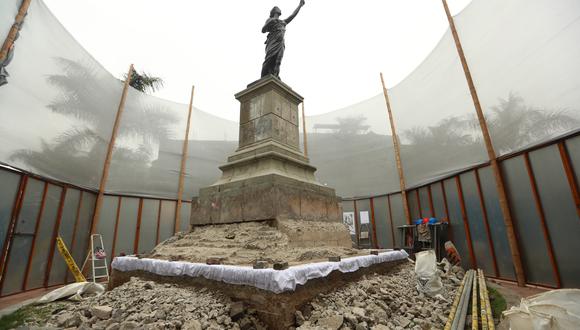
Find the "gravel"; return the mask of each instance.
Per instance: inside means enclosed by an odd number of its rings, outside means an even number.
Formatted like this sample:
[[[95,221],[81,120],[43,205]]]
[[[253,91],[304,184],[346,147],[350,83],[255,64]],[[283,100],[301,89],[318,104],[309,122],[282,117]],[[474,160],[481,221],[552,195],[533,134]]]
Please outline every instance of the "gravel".
[[[218,293],[202,288],[182,287],[172,284],[161,284],[132,277],[130,281],[100,296],[89,298],[78,303],[67,303],[64,309],[53,311],[54,314],[43,327],[116,330],[125,329],[185,329],[189,330],[214,329],[241,329],[240,324],[248,325],[255,329],[261,329],[265,328],[259,321],[255,315],[255,311],[245,309],[238,303],[232,303],[229,298]],[[237,320],[232,320],[231,315]]]
[[[42,324],[28,322],[28,326],[40,326],[44,328],[67,328],[116,330],[121,329],[224,329],[261,330],[266,328],[259,320],[255,310],[249,309],[240,302],[234,302],[220,293],[203,288],[184,287],[174,284],[162,284],[131,277],[130,281],[100,296],[86,299],[80,302],[59,303],[48,320]],[[443,328],[459,283],[464,273],[460,267],[447,267],[439,272],[444,286],[441,294],[431,298],[417,291],[413,262],[408,262],[394,267],[392,271],[383,275],[374,274],[365,276],[360,280],[328,293],[319,295],[312,301],[295,312],[295,326],[298,330],[317,329],[371,329],[376,330],[397,329],[439,329]]]
[[[330,293],[320,295],[309,304],[296,313],[296,328],[301,330],[312,329],[372,329],[376,330],[385,329],[443,329],[458,286],[455,282],[458,276],[462,277],[463,270],[458,267],[454,268],[447,273],[440,271],[443,284],[443,290],[440,294],[432,298],[419,293],[416,288],[416,282],[413,264],[409,262],[395,267],[393,271],[384,275],[376,274],[364,277],[359,281],[348,285]]]

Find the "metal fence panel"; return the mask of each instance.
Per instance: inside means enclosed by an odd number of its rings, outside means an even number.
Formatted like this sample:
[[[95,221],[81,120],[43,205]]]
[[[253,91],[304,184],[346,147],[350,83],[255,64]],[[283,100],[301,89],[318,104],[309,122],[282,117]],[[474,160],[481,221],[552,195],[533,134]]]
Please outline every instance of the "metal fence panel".
[[[523,156],[518,156],[507,160],[501,163],[505,177],[512,214],[513,215],[518,238],[521,249],[521,255],[527,281],[531,283],[550,285],[555,285],[555,283],[547,251],[545,242],[540,224],[540,220],[536,210],[529,180],[525,167]]]
[[[495,251],[499,274],[501,278],[516,280],[514,266],[508,241],[503,217],[497,195],[497,189],[495,185],[495,180],[490,166],[479,169],[479,173],[481,184],[482,193],[486,207],[490,229],[491,236]]]
[[[449,179],[444,181],[444,185],[447,199],[449,214],[449,224],[450,222],[449,230],[451,234],[452,240],[460,255],[462,260],[462,266],[467,269],[471,267],[468,244],[467,240],[461,211],[461,207],[457,188],[455,179]]]
[[[564,170],[559,151],[557,146],[553,145],[530,153],[529,155],[546,220],[556,260],[561,277],[562,285],[566,287],[580,287],[580,259],[577,254],[580,249],[580,223]]]
[[[483,269],[486,274],[495,274],[491,253],[484,221],[483,212],[479,197],[475,175],[473,171],[460,175],[464,200],[466,209],[469,226],[473,245],[474,252],[476,256],[478,267]]]
[[[35,227],[40,209],[44,187],[44,183],[35,179],[29,179],[25,191],[20,212],[18,216],[9,250],[4,281],[1,294],[6,295],[16,293],[22,290],[23,282],[34,235]]]
[[[45,204],[39,227],[34,249],[29,276],[26,288],[29,289],[39,288],[43,286],[43,282],[45,277],[46,269],[50,252],[50,247],[53,237],[53,231],[57,216],[60,198],[63,188],[55,185],[49,184],[46,197]]]

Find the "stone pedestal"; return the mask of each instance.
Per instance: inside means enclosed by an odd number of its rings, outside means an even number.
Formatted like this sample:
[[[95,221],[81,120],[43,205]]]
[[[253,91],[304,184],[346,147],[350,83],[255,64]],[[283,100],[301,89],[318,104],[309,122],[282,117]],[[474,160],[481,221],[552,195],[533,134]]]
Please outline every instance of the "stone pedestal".
[[[234,154],[228,157],[226,164],[220,167],[223,173],[221,178],[211,186],[200,189],[199,197],[193,202],[191,221],[192,225],[229,223],[262,220],[287,219],[340,222],[342,217],[339,197],[335,196],[335,191],[318,183],[314,175],[316,168],[310,165],[308,158],[301,153],[299,146],[299,125],[298,106],[304,99],[284,83],[273,76],[267,76],[249,85],[247,89],[234,96],[241,102],[239,140],[239,147]]]

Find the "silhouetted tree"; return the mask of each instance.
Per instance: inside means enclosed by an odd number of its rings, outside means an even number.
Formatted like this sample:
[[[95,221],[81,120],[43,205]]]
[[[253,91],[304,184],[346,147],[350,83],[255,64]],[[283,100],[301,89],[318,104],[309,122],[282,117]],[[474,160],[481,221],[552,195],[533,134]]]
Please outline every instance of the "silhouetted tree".
[[[139,91],[144,92],[142,93],[154,92],[158,90],[164,86],[164,82],[161,78],[149,75],[145,72],[138,73],[136,70],[133,70],[130,81],[129,80],[129,85]],[[125,81],[127,78],[127,74],[125,74],[124,77]]]

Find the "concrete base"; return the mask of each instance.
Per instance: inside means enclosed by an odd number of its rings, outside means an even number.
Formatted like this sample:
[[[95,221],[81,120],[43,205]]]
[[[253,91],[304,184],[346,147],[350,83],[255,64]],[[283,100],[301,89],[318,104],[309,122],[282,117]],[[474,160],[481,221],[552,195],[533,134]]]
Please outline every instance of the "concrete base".
[[[312,221],[320,221],[341,222],[341,213],[340,198],[336,197],[333,189],[276,174],[270,174],[262,176],[200,189],[200,198],[193,200],[191,221],[192,225],[217,224],[278,219],[298,219]]]
[[[295,311],[300,309],[308,302],[321,293],[326,293],[358,280],[365,275],[376,273],[381,274],[387,273],[396,265],[407,262],[406,260],[378,264],[350,273],[332,272],[327,277],[310,280],[303,286],[298,286],[295,291],[278,294],[248,286],[235,285],[209,280],[199,277],[195,278],[182,276],[162,276],[143,271],[137,271],[123,272],[113,269],[109,285],[110,290],[130,280],[131,277],[137,277],[147,280],[151,280],[161,283],[174,283],[184,286],[189,286],[201,288],[207,288],[221,292],[235,301],[243,301],[246,306],[256,310],[261,321],[265,323],[269,329],[287,329],[295,325]]]

